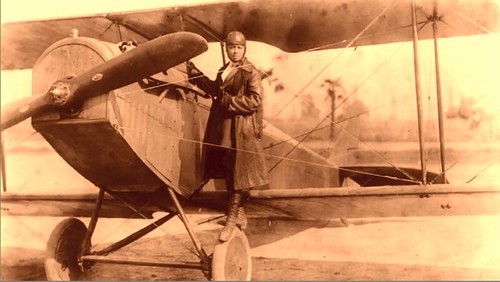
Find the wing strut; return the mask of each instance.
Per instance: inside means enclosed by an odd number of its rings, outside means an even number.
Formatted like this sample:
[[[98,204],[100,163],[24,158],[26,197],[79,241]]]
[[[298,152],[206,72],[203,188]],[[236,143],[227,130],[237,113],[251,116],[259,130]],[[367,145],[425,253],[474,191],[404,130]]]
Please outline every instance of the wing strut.
[[[120,23],[119,25],[118,21],[114,21],[113,23],[115,27],[116,36],[118,41],[121,42],[123,41],[122,32],[121,34]]]
[[[225,65],[226,63],[226,59],[224,51],[224,41],[221,35],[217,35],[215,31],[211,28],[196,18],[186,13],[181,13],[181,21],[183,21],[183,15],[185,15],[190,22],[195,25],[202,29],[204,31],[210,36],[220,43],[221,52],[222,60],[222,64]],[[184,28],[183,26],[182,24],[182,28]]]
[[[222,42],[220,42],[221,53],[222,61],[223,65],[226,65],[226,60],[224,50],[224,43]]]
[[[3,135],[4,134],[0,135],[0,145],[1,163],[1,172],[2,184],[2,188],[3,192],[6,192],[7,190],[6,171],[5,163],[6,165],[5,158],[4,139]]]
[[[414,72],[415,76],[416,98],[417,105],[418,127],[419,136],[420,154],[421,165],[422,175],[422,182],[424,185],[427,183],[426,176],[426,169],[425,150],[424,139],[423,124],[422,111],[421,92],[419,60],[418,43],[418,39],[416,21],[416,17],[415,0],[412,0],[411,4],[412,18],[412,25],[414,60]]]
[[[441,171],[443,182],[446,178],[445,173],[445,151],[444,134],[443,117],[442,102],[441,79],[440,75],[439,54],[438,50],[437,27],[437,22],[439,19],[437,12],[437,1],[435,1],[434,6],[434,11],[432,19],[433,21],[432,28],[433,26],[434,47],[435,63],[437,100],[438,120],[439,135],[440,147]]]
[[[206,270],[210,265],[210,260],[208,256],[202,246],[200,242],[195,235],[194,231],[191,226],[187,217],[176,195],[174,190],[168,185],[167,189],[170,196],[178,212],[179,217],[184,224],[189,235],[195,247],[202,264]]]

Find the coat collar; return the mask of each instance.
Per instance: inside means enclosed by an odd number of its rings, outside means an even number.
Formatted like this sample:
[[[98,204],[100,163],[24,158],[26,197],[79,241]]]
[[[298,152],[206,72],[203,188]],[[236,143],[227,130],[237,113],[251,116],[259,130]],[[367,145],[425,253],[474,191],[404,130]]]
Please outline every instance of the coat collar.
[[[239,69],[242,69],[246,71],[251,72],[253,67],[254,66],[250,63],[246,57],[239,62],[235,64],[235,67]],[[230,62],[227,63],[219,69],[219,72],[223,73],[222,72],[232,63]]]
[[[237,68],[240,69],[244,70],[248,72],[251,72],[253,68],[253,65],[249,62],[247,58],[245,57],[237,64]]]
[[[239,62],[233,66],[234,68],[227,76],[225,80],[224,79],[224,84],[225,84],[232,79],[239,69],[247,72],[252,72],[253,66],[247,59],[246,57]],[[220,74],[228,67],[231,62],[228,62],[219,70]]]

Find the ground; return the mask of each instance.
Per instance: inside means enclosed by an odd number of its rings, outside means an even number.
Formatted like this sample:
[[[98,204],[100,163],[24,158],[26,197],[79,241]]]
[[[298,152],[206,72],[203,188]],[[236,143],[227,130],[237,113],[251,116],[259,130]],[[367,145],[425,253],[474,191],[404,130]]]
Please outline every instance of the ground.
[[[312,223],[310,228],[304,228],[307,222],[285,221],[271,222],[268,228],[262,228],[262,222],[256,219],[250,221],[250,227],[246,233],[250,241],[253,267],[252,280],[496,280],[500,278],[500,245],[496,243],[500,233],[495,227],[500,225],[500,216],[456,216],[458,217],[397,218],[363,224],[347,220],[347,226],[318,228]],[[45,280],[43,238],[28,239],[24,234],[29,227],[34,228],[43,224],[51,227],[58,221],[48,218],[3,218],[2,231],[18,224],[17,238],[3,239],[1,269],[1,280]],[[169,261],[198,261],[189,249],[193,249],[189,239],[178,223],[174,223],[113,254],[117,256],[139,257]],[[174,269],[152,267],[97,264],[87,272],[85,279],[92,280],[204,280],[203,272],[196,270]],[[118,220],[104,219],[101,224],[107,226],[99,228],[94,236],[96,244],[105,245],[113,240],[113,236],[123,236],[136,230],[140,220],[118,223]],[[220,228],[215,222],[197,227],[197,233],[206,251],[211,254]],[[110,227],[120,234],[111,235]],[[442,235],[452,230],[448,237]],[[164,234],[173,229],[175,233]]]

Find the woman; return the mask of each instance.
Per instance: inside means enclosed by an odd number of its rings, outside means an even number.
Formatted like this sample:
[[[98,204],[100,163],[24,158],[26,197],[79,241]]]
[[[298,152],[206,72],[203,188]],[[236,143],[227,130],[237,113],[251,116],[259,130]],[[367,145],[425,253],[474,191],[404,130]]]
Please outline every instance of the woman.
[[[229,198],[226,223],[219,236],[219,240],[228,241],[236,225],[245,230],[247,222],[243,207],[243,202],[248,196],[248,191],[255,187],[262,186],[268,183],[267,171],[261,143],[262,133],[262,84],[260,74],[255,67],[245,58],[246,48],[246,38],[240,31],[234,31],[227,34],[226,45],[226,52],[230,61],[219,70],[215,82],[209,79],[191,63],[188,63],[188,75],[190,82],[198,86],[211,96],[213,100],[204,137],[204,175],[205,179],[216,178],[224,178]]]

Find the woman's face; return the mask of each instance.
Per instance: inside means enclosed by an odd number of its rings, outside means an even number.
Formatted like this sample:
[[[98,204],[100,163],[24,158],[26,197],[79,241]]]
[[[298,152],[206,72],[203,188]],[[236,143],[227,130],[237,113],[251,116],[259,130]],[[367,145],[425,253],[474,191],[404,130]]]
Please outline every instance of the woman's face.
[[[226,48],[227,53],[230,60],[234,62],[238,62],[242,60],[245,53],[245,46],[243,45],[228,45]]]

